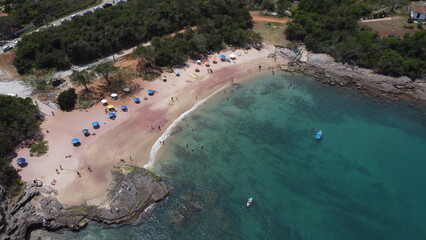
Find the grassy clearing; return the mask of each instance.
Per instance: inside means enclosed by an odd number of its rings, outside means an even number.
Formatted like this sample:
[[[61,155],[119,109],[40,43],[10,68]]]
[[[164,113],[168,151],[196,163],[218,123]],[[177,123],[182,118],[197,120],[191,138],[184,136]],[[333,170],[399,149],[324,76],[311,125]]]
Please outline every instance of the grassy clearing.
[[[261,22],[257,22],[254,26],[253,30],[261,35],[264,43],[279,46],[285,46],[291,42],[286,39],[284,32],[287,27],[286,23],[281,23]]]
[[[419,29],[416,27],[408,28],[409,25],[407,21],[408,17],[398,16],[396,17],[392,17],[392,20],[382,21],[372,22],[368,22],[360,23],[361,26],[365,26],[369,28],[373,31],[378,33],[380,37],[386,37],[390,35],[393,35],[402,37],[405,33],[410,33],[408,34],[413,35]]]

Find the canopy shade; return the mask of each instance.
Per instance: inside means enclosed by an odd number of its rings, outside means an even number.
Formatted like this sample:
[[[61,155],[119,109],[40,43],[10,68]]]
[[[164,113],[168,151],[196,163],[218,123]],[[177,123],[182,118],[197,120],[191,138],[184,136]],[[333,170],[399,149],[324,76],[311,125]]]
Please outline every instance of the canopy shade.
[[[87,129],[83,129],[82,131],[84,134],[89,133],[89,130]]]
[[[127,109],[127,106],[123,105],[122,107],[121,105],[121,109]]]
[[[92,122],[92,126],[98,126],[99,124],[99,122]]]
[[[109,102],[105,99],[104,99],[100,101],[102,102],[101,103],[105,104],[105,103]]]
[[[114,105],[108,105],[107,108],[109,109],[113,109],[114,107]]]
[[[115,93],[113,93],[112,92],[111,97],[117,97],[119,95]]]
[[[134,100],[136,102],[140,102],[140,99],[137,97],[135,97]]]
[[[221,55],[218,57],[222,58],[226,58],[226,56],[225,55]]]
[[[26,159],[24,158],[18,158],[17,161],[18,166],[19,165],[23,165],[26,164]]]
[[[72,138],[72,143],[74,144],[78,144],[80,142],[78,138],[74,138],[73,140]]]

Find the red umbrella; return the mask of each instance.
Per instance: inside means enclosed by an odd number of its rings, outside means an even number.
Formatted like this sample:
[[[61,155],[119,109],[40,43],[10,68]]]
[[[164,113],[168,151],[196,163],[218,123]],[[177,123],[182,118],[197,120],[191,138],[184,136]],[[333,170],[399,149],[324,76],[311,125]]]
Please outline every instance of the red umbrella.
[[[198,70],[200,68],[196,66],[195,69],[196,70]]]
[[[203,64],[208,65],[209,65],[209,62],[207,61]]]
[[[216,58],[213,58],[212,61],[215,62],[217,61]]]

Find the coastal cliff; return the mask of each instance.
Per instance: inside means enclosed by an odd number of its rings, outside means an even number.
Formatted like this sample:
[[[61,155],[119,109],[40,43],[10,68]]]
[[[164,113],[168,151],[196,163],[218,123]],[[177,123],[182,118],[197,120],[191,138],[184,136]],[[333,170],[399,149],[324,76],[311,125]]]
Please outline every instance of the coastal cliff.
[[[394,99],[404,99],[418,101],[426,101],[426,79],[416,79],[414,81],[407,77],[391,77],[376,73],[372,70],[346,64],[335,62],[333,57],[325,54],[320,54],[308,52],[303,46],[296,49],[291,49],[285,48],[276,50],[276,55],[290,60],[289,66],[284,66],[280,67],[285,71],[294,72],[300,72],[305,74],[314,76],[322,82],[333,86],[352,87],[376,96],[382,96]]]
[[[34,184],[30,185],[22,196],[15,199],[6,199],[4,188],[0,186],[0,240],[19,239],[25,239],[28,231],[36,229],[43,228],[50,230],[67,229],[77,230],[82,228],[90,221],[95,221],[102,224],[109,225],[118,225],[127,223],[136,220],[143,220],[145,216],[149,213],[148,208],[158,202],[164,199],[169,193],[168,188],[162,183],[160,178],[149,171],[145,169],[128,165],[114,168],[111,172],[113,181],[108,187],[106,201],[98,205],[91,205],[83,204],[75,206],[66,206],[60,203],[56,198],[57,192],[53,189],[49,187],[38,187]]]

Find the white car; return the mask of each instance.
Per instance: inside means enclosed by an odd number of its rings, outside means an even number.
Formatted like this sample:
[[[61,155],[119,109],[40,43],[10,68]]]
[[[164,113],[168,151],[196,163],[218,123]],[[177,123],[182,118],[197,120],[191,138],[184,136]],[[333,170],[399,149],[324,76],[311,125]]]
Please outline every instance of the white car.
[[[61,19],[60,22],[63,23],[69,21],[67,18],[63,18],[65,19]]]
[[[99,6],[94,8],[93,9],[94,12],[102,9],[103,8]]]
[[[3,51],[7,51],[13,48],[13,47],[9,45],[5,45],[7,46],[2,47]]]

